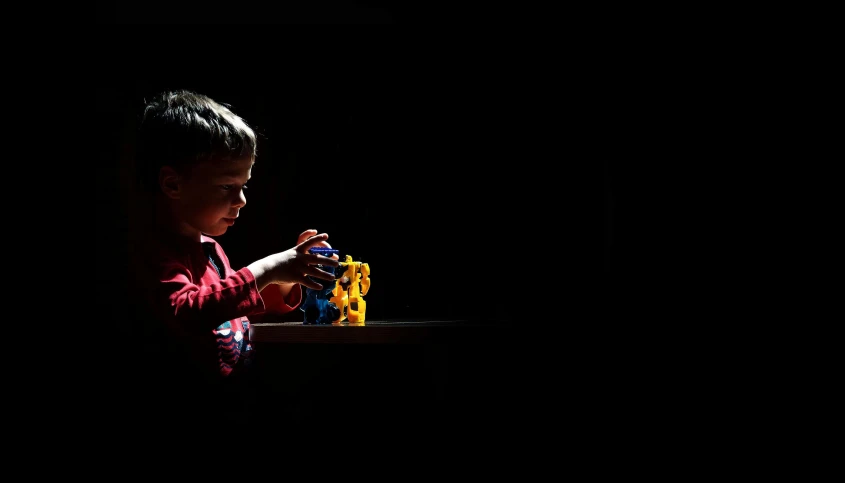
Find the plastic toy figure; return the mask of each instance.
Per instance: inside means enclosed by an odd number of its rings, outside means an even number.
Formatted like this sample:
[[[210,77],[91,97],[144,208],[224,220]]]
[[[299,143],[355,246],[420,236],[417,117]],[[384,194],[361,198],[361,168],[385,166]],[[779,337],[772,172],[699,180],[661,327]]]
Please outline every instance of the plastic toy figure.
[[[329,296],[336,290],[337,282],[330,282],[322,279],[318,280],[313,277],[308,277],[323,286],[322,290],[317,290],[305,287],[305,299],[300,309],[304,312],[303,325],[327,325],[331,324],[342,316],[341,309],[329,300]],[[310,253],[318,254],[328,256],[339,252],[335,249],[323,248],[311,248]],[[320,269],[336,275],[335,267],[319,265]],[[336,268],[341,271],[341,266]]]
[[[368,293],[370,285],[370,271],[368,263],[355,262],[350,255],[346,255],[345,261],[340,263],[335,273],[342,273],[335,285],[330,302],[334,306],[340,310],[341,315],[333,321],[333,325],[340,325],[344,319],[348,319],[348,326],[365,326],[366,303],[362,297]]]

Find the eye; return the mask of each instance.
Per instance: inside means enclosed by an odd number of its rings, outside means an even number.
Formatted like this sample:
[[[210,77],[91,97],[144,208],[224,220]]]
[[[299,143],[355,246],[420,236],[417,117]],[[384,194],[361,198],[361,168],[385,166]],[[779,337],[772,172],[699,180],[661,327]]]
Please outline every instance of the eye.
[[[229,191],[233,189],[234,187],[234,185],[220,185],[220,188],[225,191]],[[242,190],[246,190],[248,188],[247,185],[243,185],[242,188]]]

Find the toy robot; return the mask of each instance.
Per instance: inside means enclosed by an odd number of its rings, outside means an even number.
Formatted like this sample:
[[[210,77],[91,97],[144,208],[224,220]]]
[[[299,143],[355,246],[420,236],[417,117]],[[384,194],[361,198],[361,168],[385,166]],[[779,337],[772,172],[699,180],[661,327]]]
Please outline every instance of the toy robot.
[[[332,291],[331,304],[340,310],[341,315],[331,323],[339,326],[343,320],[348,319],[348,326],[365,326],[366,303],[362,297],[368,293],[370,285],[370,271],[368,263],[355,262],[350,255],[346,255],[345,261],[340,263],[335,273],[342,273]]]
[[[340,326],[344,320],[348,320],[348,326],[365,326],[366,303],[362,297],[368,293],[370,285],[370,269],[367,263],[355,262],[350,255],[346,255],[345,261],[341,262],[338,267],[318,266],[323,270],[336,275],[337,280],[332,282],[310,278],[324,287],[320,290],[305,288],[305,300],[300,308],[304,313],[303,325],[333,325]],[[338,250],[325,248],[312,248],[309,252],[329,256],[338,252]]]

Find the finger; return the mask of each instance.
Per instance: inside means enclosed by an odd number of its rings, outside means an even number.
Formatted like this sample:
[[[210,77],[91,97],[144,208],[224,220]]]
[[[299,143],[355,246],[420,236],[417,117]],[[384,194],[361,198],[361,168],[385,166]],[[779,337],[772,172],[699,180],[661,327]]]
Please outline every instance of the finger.
[[[302,252],[306,252],[310,248],[316,246],[319,242],[324,241],[328,238],[328,234],[321,234],[315,235],[301,242],[297,246],[297,251]]]
[[[319,241],[316,246],[321,247],[327,248],[331,248],[331,245],[324,239],[320,241]],[[326,233],[326,238],[328,238],[328,236]]]
[[[322,255],[312,254],[307,254],[307,263],[310,265],[329,265],[335,267],[339,265],[339,262],[331,258]]]
[[[311,266],[306,272],[306,274],[317,278],[329,281],[334,281],[337,279],[335,275],[322,270],[316,267]]]

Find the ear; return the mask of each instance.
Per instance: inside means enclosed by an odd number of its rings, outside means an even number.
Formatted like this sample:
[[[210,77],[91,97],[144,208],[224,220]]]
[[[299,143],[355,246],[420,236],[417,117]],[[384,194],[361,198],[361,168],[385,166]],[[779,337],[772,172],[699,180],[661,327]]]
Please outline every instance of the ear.
[[[172,199],[179,199],[181,196],[181,187],[183,179],[181,175],[173,168],[169,166],[163,166],[159,172],[159,186],[166,196]]]

